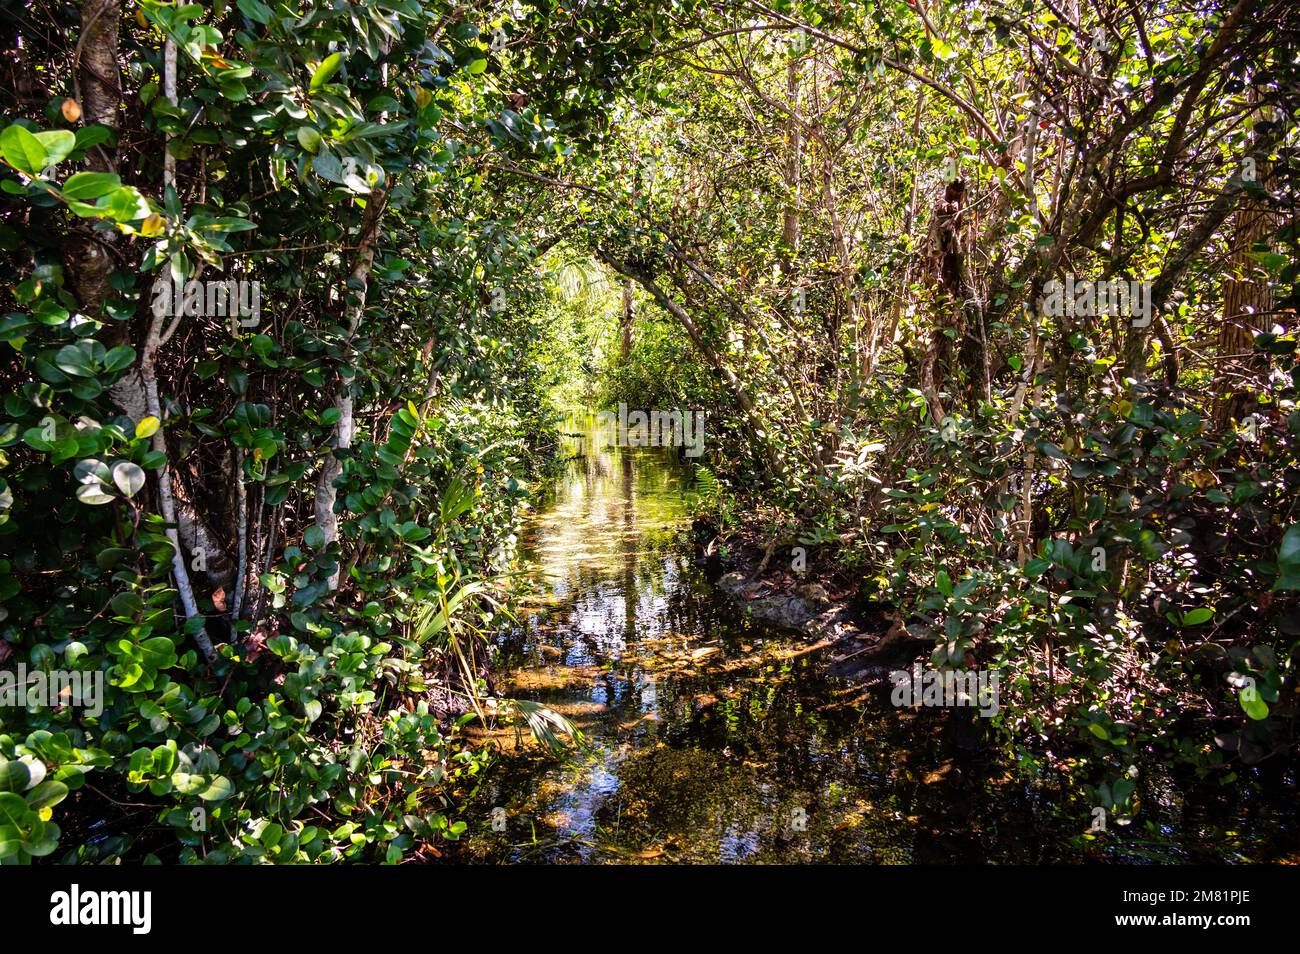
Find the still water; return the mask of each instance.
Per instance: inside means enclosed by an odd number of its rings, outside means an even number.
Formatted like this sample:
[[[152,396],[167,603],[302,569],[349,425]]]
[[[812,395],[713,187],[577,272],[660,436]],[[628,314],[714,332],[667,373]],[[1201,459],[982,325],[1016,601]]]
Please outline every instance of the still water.
[[[663,862],[1018,863],[1090,861],[1213,861],[1295,859],[1295,799],[1192,800],[1168,784],[1156,786],[1147,813],[1153,824],[1098,840],[1085,838],[1091,811],[1049,786],[1029,786],[983,755],[954,746],[932,714],[893,710],[886,698],[827,677],[808,641],[752,624],[705,581],[681,532],[689,525],[693,474],[670,450],[614,448],[589,415],[568,422],[570,460],[532,518],[523,557],[537,584],[499,648],[510,667],[504,694],[539,701],[571,720],[585,736],[587,748],[567,758],[551,757],[502,733],[503,756],[471,805],[471,831],[455,853],[464,860],[511,862]]]

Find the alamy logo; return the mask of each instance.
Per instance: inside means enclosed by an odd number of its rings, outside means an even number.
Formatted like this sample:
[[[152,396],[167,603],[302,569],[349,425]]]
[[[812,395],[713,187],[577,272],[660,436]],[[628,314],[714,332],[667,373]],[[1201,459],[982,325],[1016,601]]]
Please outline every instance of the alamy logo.
[[[161,275],[153,284],[153,313],[158,316],[215,317],[228,318],[232,334],[240,329],[257,326],[260,320],[260,282],[247,280],[191,280],[182,284]]]
[[[86,709],[88,716],[97,717],[103,712],[104,686],[104,672],[100,670],[88,671],[47,670],[39,669],[29,673],[25,663],[19,663],[15,671],[0,670],[0,707],[41,707],[73,706]]]
[[[890,673],[890,680],[893,686],[891,701],[895,707],[978,707],[980,716],[994,717],[1000,709],[999,690],[999,674],[972,670],[921,670],[918,664],[909,671],[899,669]]]
[[[56,891],[51,896],[50,924],[61,926],[94,925],[129,925],[136,935],[151,933],[151,891],[81,891],[78,884],[73,883],[69,891]]]
[[[617,415],[610,411],[602,411],[597,416],[602,429],[615,428],[614,444],[625,447],[657,447],[682,446],[686,457],[699,457],[704,451],[704,412],[687,410],[657,411],[629,411],[625,403],[619,402]]]
[[[1050,317],[1075,316],[1092,317],[1109,315],[1129,317],[1133,328],[1145,328],[1151,323],[1151,283],[1146,281],[1131,281],[1119,279],[1099,280],[1076,280],[1073,275],[1066,275],[1064,282],[1053,278],[1043,286],[1043,313]]]

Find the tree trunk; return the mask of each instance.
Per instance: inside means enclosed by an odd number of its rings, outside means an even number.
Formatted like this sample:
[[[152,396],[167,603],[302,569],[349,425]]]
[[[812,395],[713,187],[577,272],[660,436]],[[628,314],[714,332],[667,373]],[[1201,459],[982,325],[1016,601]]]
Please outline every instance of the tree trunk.
[[[118,66],[118,36],[121,13],[120,0],[86,0],[82,7],[79,68],[76,74],[76,83],[80,91],[82,113],[84,124],[100,124],[117,133],[120,126],[119,109],[121,94]],[[89,221],[80,221],[65,241],[63,251],[64,264],[73,290],[85,315],[98,316],[109,291],[108,278],[113,266],[113,256],[105,244],[114,241],[116,233],[92,230]],[[90,150],[87,156],[87,171],[113,173],[117,171],[115,161],[102,146]],[[126,328],[111,321],[110,326]]]
[[[376,189],[369,195],[358,238],[356,259],[351,276],[353,289],[357,302],[351,317],[348,334],[349,341],[355,336],[364,314],[370,273],[379,236],[379,229],[387,193]],[[342,459],[331,452],[323,463],[318,480],[314,509],[316,524],[324,533],[326,547],[338,539],[338,516],[335,510],[337,491],[335,484],[343,469]],[[341,375],[333,404],[341,413],[335,429],[335,449],[350,449],[354,430],[352,378]],[[338,589],[340,573],[337,569],[329,579],[329,590]]]
[[[1214,413],[1215,424],[1221,428],[1251,412],[1255,402],[1249,390],[1253,381],[1268,369],[1267,357],[1255,349],[1253,335],[1269,328],[1268,315],[1272,302],[1268,281],[1252,254],[1256,244],[1266,240],[1275,231],[1276,221],[1265,199],[1253,191],[1243,191],[1241,204],[1232,218],[1231,255],[1223,293],[1223,317],[1217,348],[1221,360],[1217,367],[1213,390],[1217,397]],[[1272,169],[1272,162],[1247,157],[1241,172],[1242,180],[1258,182],[1266,192]],[[1255,89],[1253,98],[1259,103],[1259,92]],[[1266,118],[1257,110],[1256,119]]]
[[[624,365],[628,362],[633,343],[633,298],[634,284],[633,280],[627,280],[622,290],[621,331],[621,361]]]
[[[934,323],[926,349],[920,360],[918,371],[919,388],[926,397],[932,419],[937,424],[945,415],[941,394],[944,386],[957,370],[954,364],[954,342],[961,339],[965,332],[964,310],[965,268],[964,210],[966,191],[964,181],[959,178],[946,186],[942,197],[936,202],[931,223],[928,252],[930,280],[939,297],[934,308]]]

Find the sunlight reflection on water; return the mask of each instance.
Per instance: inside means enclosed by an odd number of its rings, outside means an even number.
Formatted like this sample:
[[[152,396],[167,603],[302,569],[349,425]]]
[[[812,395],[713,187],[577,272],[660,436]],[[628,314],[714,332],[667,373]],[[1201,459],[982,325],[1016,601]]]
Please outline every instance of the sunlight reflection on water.
[[[506,692],[541,702],[575,722],[591,744],[585,752],[560,761],[531,749],[506,755],[494,769],[493,805],[507,807],[507,832],[476,826],[462,849],[471,860],[546,862],[1062,862],[1104,858],[1097,846],[1081,842],[1089,811],[1011,780],[1003,769],[954,756],[931,721],[902,716],[883,701],[843,706],[846,685],[826,677],[799,640],[752,625],[704,581],[679,533],[689,524],[691,471],[668,450],[615,448],[595,433],[593,415],[569,421],[569,463],[535,513],[521,550],[542,592],[525,600],[528,611],[498,645],[516,665]],[[1153,849],[1159,855],[1211,861],[1253,841],[1249,833],[1227,842],[1184,818],[1180,830],[1199,834],[1194,850],[1173,842]]]

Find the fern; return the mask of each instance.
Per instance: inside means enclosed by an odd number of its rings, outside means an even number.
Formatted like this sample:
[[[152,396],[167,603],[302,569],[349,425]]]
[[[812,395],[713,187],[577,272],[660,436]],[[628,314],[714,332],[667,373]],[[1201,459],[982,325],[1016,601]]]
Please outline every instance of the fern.
[[[696,470],[696,480],[695,495],[701,508],[711,508],[717,504],[721,495],[721,485],[715,474],[706,466],[700,465]]]

